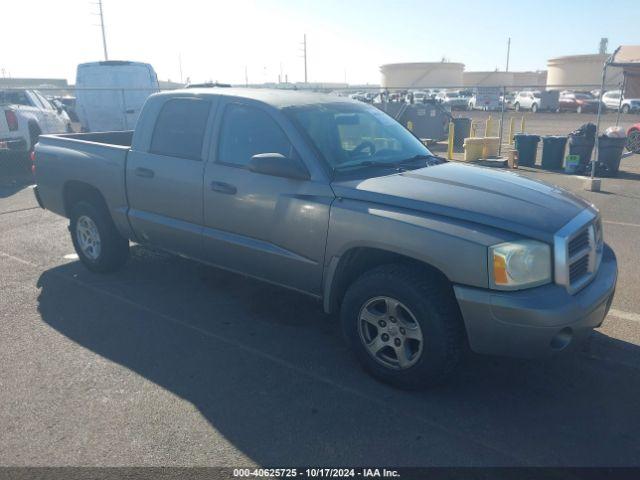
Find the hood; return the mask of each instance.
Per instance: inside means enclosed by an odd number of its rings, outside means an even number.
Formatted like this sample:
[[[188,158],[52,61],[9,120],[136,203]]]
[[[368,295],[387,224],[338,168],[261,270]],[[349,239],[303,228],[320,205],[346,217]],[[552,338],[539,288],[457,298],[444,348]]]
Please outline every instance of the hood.
[[[590,204],[564,189],[526,178],[514,173],[456,163],[447,163],[376,178],[340,180],[332,183],[336,196],[460,219],[512,232],[527,237],[550,242],[555,233],[584,209],[592,208]]]

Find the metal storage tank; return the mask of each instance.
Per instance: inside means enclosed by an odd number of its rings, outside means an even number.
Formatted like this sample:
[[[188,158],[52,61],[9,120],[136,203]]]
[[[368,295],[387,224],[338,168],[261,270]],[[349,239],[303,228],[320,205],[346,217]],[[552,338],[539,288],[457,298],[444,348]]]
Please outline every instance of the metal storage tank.
[[[381,84],[383,88],[421,88],[444,87],[459,87],[463,85],[463,76],[464,64],[460,63],[446,62],[416,62],[414,63],[403,63],[385,64],[380,67],[381,77]]]
[[[463,77],[464,85],[468,87],[483,86],[510,86],[513,84],[514,72],[496,71],[480,71],[478,72],[464,72]]]
[[[603,64],[608,58],[609,54],[590,54],[586,55],[578,55],[558,57],[548,60],[547,88],[552,89],[562,89],[566,86],[592,85],[595,86],[601,84]],[[610,87],[614,87],[620,84],[622,80],[622,71],[618,68],[610,68],[607,73],[606,86]]]

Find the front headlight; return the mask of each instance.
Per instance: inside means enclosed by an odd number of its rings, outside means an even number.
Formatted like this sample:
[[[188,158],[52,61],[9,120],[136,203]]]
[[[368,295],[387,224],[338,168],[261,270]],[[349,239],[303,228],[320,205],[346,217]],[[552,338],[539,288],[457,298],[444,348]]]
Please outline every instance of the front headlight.
[[[489,248],[489,260],[490,288],[502,290],[514,290],[528,288],[545,284],[550,282],[552,277],[551,264],[551,251],[550,246],[544,243],[532,240],[523,240],[519,241],[502,243]]]

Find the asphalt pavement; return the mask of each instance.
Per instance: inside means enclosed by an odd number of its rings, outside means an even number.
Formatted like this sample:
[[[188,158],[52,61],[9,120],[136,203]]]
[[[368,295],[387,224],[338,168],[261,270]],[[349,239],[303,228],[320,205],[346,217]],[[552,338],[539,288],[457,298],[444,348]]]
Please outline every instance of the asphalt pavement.
[[[604,180],[602,194],[583,191],[581,177],[523,168],[520,173],[569,188],[601,208],[606,238],[619,258],[620,278],[611,313],[581,353],[549,360],[519,360],[469,355],[449,385],[422,392],[402,392],[377,382],[362,372],[342,341],[336,317],[325,316],[319,303],[307,297],[136,245],[125,269],[112,275],[94,275],[82,267],[74,254],[65,219],[37,208],[27,176],[0,181],[0,435],[0,465],[181,466],[313,465],[318,466],[371,465],[416,466],[640,466],[640,203],[640,155],[624,160],[622,178]]]

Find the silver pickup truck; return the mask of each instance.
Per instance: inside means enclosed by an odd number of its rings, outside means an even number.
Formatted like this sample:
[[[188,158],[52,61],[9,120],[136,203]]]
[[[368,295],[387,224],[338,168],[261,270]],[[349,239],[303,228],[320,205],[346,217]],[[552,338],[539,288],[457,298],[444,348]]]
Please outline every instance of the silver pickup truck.
[[[600,215],[592,205],[561,189],[512,174],[445,161],[431,154],[410,132],[375,107],[336,96],[287,91],[236,89],[192,89],[152,95],[146,102],[135,131],[41,136],[35,153],[36,197],[42,207],[69,218],[71,238],[81,261],[93,272],[110,272],[125,265],[131,241],[158,247],[202,262],[293,289],[321,300],[327,313],[339,312],[345,337],[364,367],[378,378],[402,387],[417,388],[440,382],[450,374],[467,346],[477,353],[537,357],[575,348],[604,320],[613,297],[617,276],[616,256],[604,242]]]

